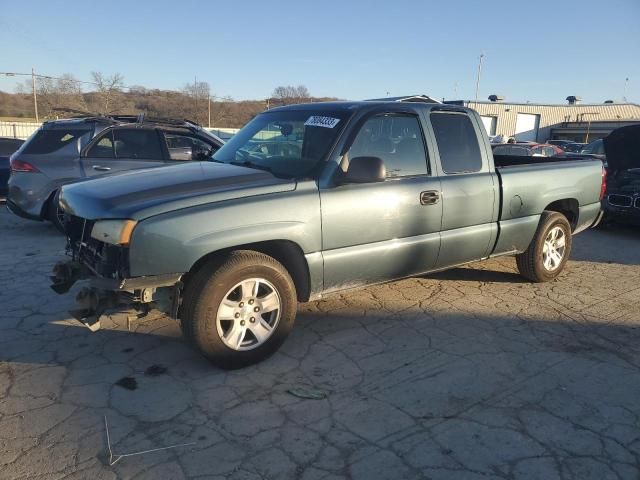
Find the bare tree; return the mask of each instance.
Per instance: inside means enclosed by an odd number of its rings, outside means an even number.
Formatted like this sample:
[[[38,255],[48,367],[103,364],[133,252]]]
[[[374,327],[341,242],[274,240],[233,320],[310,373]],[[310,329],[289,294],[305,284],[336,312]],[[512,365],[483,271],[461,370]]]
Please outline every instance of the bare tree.
[[[92,80],[96,86],[95,98],[97,99],[95,107],[97,112],[105,115],[115,113],[122,108],[123,104],[122,88],[124,87],[124,77],[119,73],[108,76],[100,72],[91,72]]]
[[[184,95],[190,98],[191,102],[186,102],[185,107],[184,117],[193,120],[202,125],[206,125],[208,121],[208,104],[211,94],[208,82],[200,81],[195,81],[192,83],[186,84],[183,90]]]
[[[296,86],[279,86],[275,88],[272,95],[274,102],[279,105],[284,105],[298,103],[303,103],[310,100],[311,96],[306,86],[302,85]]]
[[[65,116],[65,110],[69,113],[75,111],[82,111],[86,110],[81,84],[73,75],[66,73],[59,78],[44,77],[37,77],[36,82],[36,89],[38,101],[38,107],[44,118],[54,118],[60,116]],[[18,93],[28,94],[32,94],[32,82],[28,79],[23,85],[19,85],[17,89]]]

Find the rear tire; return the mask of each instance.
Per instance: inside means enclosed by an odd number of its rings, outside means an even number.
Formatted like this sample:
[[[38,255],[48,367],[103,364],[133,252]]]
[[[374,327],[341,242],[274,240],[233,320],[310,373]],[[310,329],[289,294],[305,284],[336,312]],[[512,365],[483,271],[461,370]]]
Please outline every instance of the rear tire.
[[[47,210],[47,216],[49,220],[56,228],[56,229],[62,233],[65,233],[64,228],[64,212],[60,209],[59,204],[59,196],[60,192],[56,191],[52,196],[49,202]]]
[[[527,250],[520,254],[516,255],[516,261],[519,272],[524,277],[534,282],[547,282],[553,280],[562,272],[571,253],[572,239],[571,227],[566,217],[559,212],[545,211],[542,215],[537,229],[533,239]]]
[[[241,368],[264,360],[276,351],[284,342],[294,325],[297,307],[297,298],[294,284],[287,270],[273,258],[255,251],[238,250],[223,258],[214,259],[205,264],[187,283],[180,314],[181,328],[186,339],[198,347],[201,353],[219,367],[229,369]]]

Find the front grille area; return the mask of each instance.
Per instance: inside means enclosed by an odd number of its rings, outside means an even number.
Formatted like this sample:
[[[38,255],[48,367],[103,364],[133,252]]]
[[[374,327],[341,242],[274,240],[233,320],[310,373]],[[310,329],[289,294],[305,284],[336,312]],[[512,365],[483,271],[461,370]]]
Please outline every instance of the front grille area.
[[[609,204],[614,206],[621,207],[631,207],[633,202],[632,196],[625,195],[613,194],[608,195],[608,200]]]
[[[634,208],[640,208],[640,197],[636,197],[634,206],[636,207]]]
[[[115,279],[128,278],[129,252],[128,248],[102,242],[91,237],[91,231],[95,222],[78,217],[66,214],[64,223],[68,241],[67,246],[67,252],[75,260],[87,267],[98,276]]]
[[[94,221],[84,219],[76,216],[70,215],[65,213],[64,218],[64,224],[65,232],[71,242],[86,241],[91,238],[90,236]]]

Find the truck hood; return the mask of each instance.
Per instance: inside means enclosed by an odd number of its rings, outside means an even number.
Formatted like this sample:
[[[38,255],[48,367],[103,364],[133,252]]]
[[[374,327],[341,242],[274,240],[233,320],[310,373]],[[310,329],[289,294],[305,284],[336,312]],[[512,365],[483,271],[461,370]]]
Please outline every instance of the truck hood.
[[[280,179],[267,172],[239,166],[209,162],[195,162],[178,165],[131,171],[63,186],[60,196],[60,203],[67,213],[91,220],[112,218],[141,220],[156,215],[184,208],[215,202],[243,197],[295,190],[297,182],[287,179]]]
[[[604,138],[604,144],[608,169],[614,171],[625,170],[635,168],[640,168],[640,124],[635,125],[631,125],[619,128],[611,132],[608,136]]]

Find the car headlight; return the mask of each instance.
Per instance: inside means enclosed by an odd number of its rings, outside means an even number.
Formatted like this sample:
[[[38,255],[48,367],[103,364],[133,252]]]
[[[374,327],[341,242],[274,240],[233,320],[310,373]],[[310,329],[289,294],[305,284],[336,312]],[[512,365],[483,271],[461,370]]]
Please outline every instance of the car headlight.
[[[117,245],[128,246],[134,229],[137,223],[135,220],[103,220],[95,222],[91,232],[91,237],[97,240],[107,243]]]

